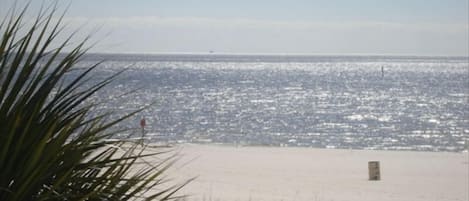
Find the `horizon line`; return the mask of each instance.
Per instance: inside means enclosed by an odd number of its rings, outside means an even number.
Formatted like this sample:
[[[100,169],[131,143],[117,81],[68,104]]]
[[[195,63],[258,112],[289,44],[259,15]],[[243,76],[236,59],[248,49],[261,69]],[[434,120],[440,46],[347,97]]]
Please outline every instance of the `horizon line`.
[[[420,54],[422,55],[416,54],[407,54],[385,53],[266,53],[258,52],[254,53],[244,52],[214,52],[216,51],[210,52],[211,51],[203,52],[169,52],[171,51],[165,52],[141,52],[135,51],[123,52],[101,51],[89,51],[86,53],[97,54],[114,54],[137,55],[222,55],[231,56],[229,55],[238,56],[393,56],[416,57],[460,57],[469,58],[469,54],[465,55],[440,55]]]

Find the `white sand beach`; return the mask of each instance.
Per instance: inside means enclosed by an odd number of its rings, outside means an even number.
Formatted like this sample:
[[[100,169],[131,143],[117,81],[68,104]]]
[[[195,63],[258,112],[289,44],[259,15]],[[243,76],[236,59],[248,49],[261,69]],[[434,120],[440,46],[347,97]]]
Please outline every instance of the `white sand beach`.
[[[350,150],[338,150],[303,148],[258,147],[242,147],[186,144],[181,146],[181,152],[183,156],[176,166],[175,174],[180,178],[199,177],[182,191],[190,196],[187,200],[202,201],[276,201],[383,201],[397,200],[402,201],[469,201],[469,157],[468,153],[448,153],[392,151]],[[368,181],[368,161],[381,161],[381,181]]]

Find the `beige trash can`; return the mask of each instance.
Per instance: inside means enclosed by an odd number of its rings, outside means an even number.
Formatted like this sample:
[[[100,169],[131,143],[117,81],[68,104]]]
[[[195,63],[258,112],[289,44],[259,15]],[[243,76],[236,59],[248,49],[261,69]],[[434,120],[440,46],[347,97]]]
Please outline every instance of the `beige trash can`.
[[[369,161],[368,164],[369,176],[369,180],[373,180],[374,181],[379,180],[381,179],[380,172],[380,165],[379,161]]]

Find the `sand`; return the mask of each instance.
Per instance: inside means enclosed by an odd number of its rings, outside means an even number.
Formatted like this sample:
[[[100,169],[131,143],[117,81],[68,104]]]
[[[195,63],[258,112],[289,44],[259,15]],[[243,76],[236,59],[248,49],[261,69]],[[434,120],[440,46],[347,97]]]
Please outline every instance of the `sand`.
[[[182,158],[176,165],[172,174],[180,178],[199,177],[182,191],[191,196],[186,200],[203,201],[282,201],[388,201],[392,200],[407,201],[468,201],[469,181],[468,153],[450,153],[391,151],[349,150],[316,149],[310,148],[250,147],[243,147],[208,145],[198,145],[186,144],[181,147]],[[368,181],[368,161],[381,161],[381,181]]]

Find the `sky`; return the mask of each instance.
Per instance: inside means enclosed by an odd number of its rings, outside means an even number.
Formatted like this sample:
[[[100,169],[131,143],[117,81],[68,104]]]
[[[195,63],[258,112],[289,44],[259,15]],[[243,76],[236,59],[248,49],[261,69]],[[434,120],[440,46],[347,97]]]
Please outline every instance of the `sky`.
[[[132,0],[70,0],[58,2],[61,9],[70,6],[66,16],[66,23],[71,27],[81,28],[84,35],[99,29],[95,35],[99,42],[91,51],[98,52],[139,53],[207,53],[211,51],[218,53],[257,54],[331,54],[346,55],[353,54],[469,56],[469,0]],[[33,11],[40,7],[44,0],[33,0],[31,6]],[[14,0],[0,0],[0,5],[8,5]],[[5,13],[6,6],[1,6],[0,12]]]

